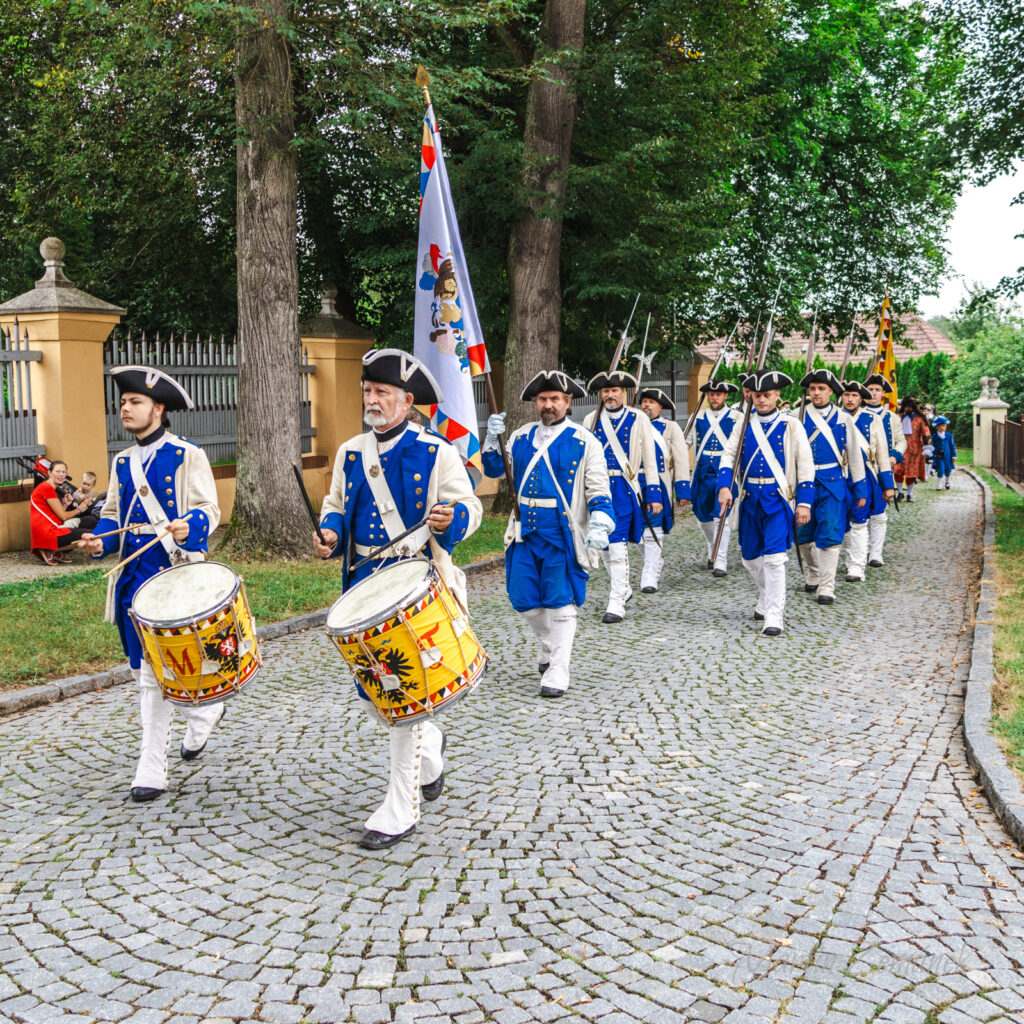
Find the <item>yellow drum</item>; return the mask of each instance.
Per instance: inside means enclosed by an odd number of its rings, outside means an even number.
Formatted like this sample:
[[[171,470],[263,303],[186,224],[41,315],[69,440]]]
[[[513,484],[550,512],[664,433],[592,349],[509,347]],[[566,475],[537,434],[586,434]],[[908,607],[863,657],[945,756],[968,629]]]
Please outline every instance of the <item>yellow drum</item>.
[[[208,561],[182,564],[158,573],[139,588],[133,600],[131,614],[145,654],[166,699],[175,703],[193,706],[220,702],[238,693],[255,675],[262,662],[243,583],[227,564]]]
[[[407,725],[446,709],[473,690],[482,677],[487,657],[470,627],[467,616],[430,561],[416,557],[387,566],[349,589],[331,608],[325,628],[383,721],[391,725]]]

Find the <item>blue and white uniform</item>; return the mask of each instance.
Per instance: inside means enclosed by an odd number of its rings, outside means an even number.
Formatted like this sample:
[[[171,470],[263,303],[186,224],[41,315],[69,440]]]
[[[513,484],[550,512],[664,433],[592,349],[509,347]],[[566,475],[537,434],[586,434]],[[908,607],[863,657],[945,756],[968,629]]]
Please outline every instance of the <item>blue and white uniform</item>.
[[[889,446],[881,418],[862,407],[852,414],[857,430],[857,441],[865,467],[866,505],[859,508],[855,506],[851,509],[849,530],[843,546],[846,557],[847,577],[852,581],[864,580],[870,545],[876,542],[879,559],[886,529],[887,503],[882,493],[895,487],[889,456]]]
[[[648,417],[637,409],[622,407],[612,412],[602,410],[600,422],[596,422],[596,412],[589,413],[583,425],[593,432],[603,449],[610,484],[615,523],[615,529],[609,540],[609,548],[601,554],[610,575],[610,590],[606,614],[619,620],[625,615],[625,603],[633,596],[629,581],[628,542],[640,543],[647,524],[639,503],[661,503],[662,491],[658,471],[654,430]]]
[[[889,460],[894,460],[896,465],[902,463],[907,446],[900,419],[884,402],[876,405],[865,403],[861,408],[876,418],[882,429]],[[887,531],[887,512],[883,510],[880,514],[872,514],[869,520],[869,539],[868,564],[880,566],[884,563],[883,556],[885,539]],[[893,462],[889,461],[889,468],[893,469]]]
[[[737,475],[742,482],[742,495],[737,512],[740,548],[744,564],[758,585],[759,597],[755,610],[764,620],[764,629],[782,630],[785,601],[785,566],[792,537],[795,506],[811,507],[814,496],[814,476],[813,459],[805,430],[796,419],[774,411],[765,416],[753,412],[742,443],[742,460],[738,459],[741,441],[738,427],[730,436],[720,460],[718,488],[731,487]]]
[[[694,467],[690,490],[694,514],[707,541],[707,560],[711,559],[719,525],[720,509],[718,501],[718,476],[720,460],[729,438],[742,419],[742,414],[737,407],[725,406],[718,410],[707,409],[699,414],[694,421]],[[722,538],[713,568],[726,572],[731,527],[727,521],[722,528]]]
[[[829,403],[820,407],[808,403],[804,411],[803,424],[807,434],[814,462],[814,499],[809,522],[797,530],[797,537],[804,563],[806,585],[817,589],[818,598],[834,598],[835,580],[842,544],[846,533],[850,513],[857,501],[868,497],[862,451],[856,440],[856,428],[852,419],[846,412]]]
[[[950,477],[955,465],[955,461],[957,453],[953,436],[945,427],[945,423],[935,425],[937,420],[943,417],[937,417],[933,420],[932,443],[934,449],[933,458],[933,463],[939,489],[950,487]]]
[[[675,421],[658,416],[651,419],[656,454],[661,512],[650,516],[653,528],[645,529],[641,543],[643,562],[640,581],[642,590],[649,592],[657,590],[663,565],[662,541],[674,526],[674,506],[677,501],[690,500],[690,463],[689,452],[680,425]],[[641,473],[641,492],[646,493],[648,480]]]
[[[112,461],[106,500],[94,533],[100,535],[134,524],[137,532],[102,538],[102,557],[117,553],[121,562],[149,543],[175,519],[185,519],[189,525],[189,535],[178,545],[169,537],[149,548],[112,576],[108,585],[106,619],[117,627],[134,676],[139,685],[142,747],[132,786],[161,791],[167,788],[167,750],[174,705],[164,699],[154,671],[146,659],[129,613],[136,593],[147,580],[177,562],[203,560],[209,537],[219,522],[220,514],[212,471],[203,449],[161,428],[116,455]],[[223,706],[178,707],[186,719],[185,748],[200,751],[223,712]],[[136,474],[141,482],[136,489]]]
[[[615,527],[609,480],[601,447],[592,434],[567,417],[549,426],[537,421],[520,426],[508,439],[507,446],[511,458],[521,520],[510,519],[506,539],[506,583],[511,604],[527,621],[541,643],[542,688],[563,692],[569,686],[569,668],[578,608],[585,602],[589,571],[594,565],[587,542],[588,531],[595,521],[601,523],[606,537]],[[483,469],[488,477],[502,477],[505,469],[494,434],[487,434],[482,450]]]

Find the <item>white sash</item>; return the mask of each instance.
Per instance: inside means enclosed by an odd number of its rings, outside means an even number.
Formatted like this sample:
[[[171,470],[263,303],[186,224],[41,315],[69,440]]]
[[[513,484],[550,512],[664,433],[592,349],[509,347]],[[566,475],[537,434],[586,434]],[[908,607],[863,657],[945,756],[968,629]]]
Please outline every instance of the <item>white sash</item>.
[[[613,455],[624,477],[639,500],[639,487],[637,483],[627,455],[606,411],[602,409],[601,418],[601,423],[606,436],[606,447],[610,447]],[[624,412],[619,422],[627,413]]]
[[[551,435],[548,439],[537,448],[528,463],[518,489],[517,500],[522,501],[524,489],[532,473],[541,459],[545,461],[557,489],[558,484],[551,469],[550,463],[547,457],[547,450],[561,435],[565,430],[575,427],[574,422],[566,418]],[[534,439],[540,428],[539,424],[534,434]]]
[[[813,405],[808,405],[807,414],[816,428],[815,432],[810,438],[809,442],[812,447],[813,456],[813,442],[820,435],[825,437],[831,447],[837,463],[843,466],[844,458],[840,452],[832,429],[827,420],[819,413]]]
[[[780,416],[766,434],[757,416],[752,416],[749,421],[758,449],[766,461],[779,489],[779,493],[786,501],[792,501],[788,479],[771,447],[769,440],[779,426],[786,423],[785,417]],[[745,481],[756,455],[752,455],[748,463],[747,470],[744,474]]]
[[[664,463],[664,470],[659,472],[660,481],[668,497],[669,504],[673,496],[672,489],[672,482],[674,470],[674,465],[670,449],[663,431],[659,430],[656,423],[652,420],[652,427],[656,445],[662,454]]]
[[[129,468],[136,493],[126,512],[123,525],[127,524],[135,499],[140,502],[151,525],[159,531],[165,530],[169,520],[145,474],[145,469],[151,464],[156,453],[167,441],[169,435],[165,434],[160,440],[144,468],[142,464],[139,446],[134,446],[129,455]],[[169,533],[160,537],[160,543],[164,548],[172,565],[187,560],[186,555]]]
[[[727,440],[721,428],[721,423],[729,413],[726,411],[719,417],[714,419],[708,414],[705,415],[705,421],[708,427],[696,452],[695,459],[695,465],[699,462],[709,441],[713,436],[717,438],[723,451],[726,446]],[[721,452],[716,453],[720,456]]]
[[[365,476],[379,514],[381,522],[389,540],[393,540],[407,529],[385,478],[383,467],[380,463],[376,440],[371,434],[362,446],[362,464]],[[383,558],[415,555],[426,545],[430,537],[430,528],[424,525],[402,541],[402,547],[396,551],[392,547],[380,552],[379,557]],[[373,456],[370,451],[372,445]]]

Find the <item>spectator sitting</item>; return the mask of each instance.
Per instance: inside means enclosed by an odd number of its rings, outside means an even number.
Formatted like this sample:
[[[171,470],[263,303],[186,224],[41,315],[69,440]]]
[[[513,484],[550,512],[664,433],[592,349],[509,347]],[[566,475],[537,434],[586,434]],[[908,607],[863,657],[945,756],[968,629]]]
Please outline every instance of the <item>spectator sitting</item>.
[[[50,463],[47,480],[39,484],[32,492],[30,504],[31,546],[33,553],[48,565],[67,564],[70,560],[64,550],[85,533],[93,529],[97,523],[96,517],[85,515],[89,507],[90,498],[75,504],[73,495],[69,494],[64,502],[58,495],[58,489],[67,478],[67,465],[60,460]],[[78,527],[70,528],[65,523],[80,516]]]

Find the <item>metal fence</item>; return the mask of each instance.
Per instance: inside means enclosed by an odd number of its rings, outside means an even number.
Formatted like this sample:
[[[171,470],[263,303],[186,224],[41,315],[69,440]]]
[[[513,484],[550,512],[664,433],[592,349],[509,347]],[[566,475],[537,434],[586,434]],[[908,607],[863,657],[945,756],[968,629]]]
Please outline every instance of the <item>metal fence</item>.
[[[212,463],[234,462],[237,454],[238,365],[236,340],[192,337],[147,338],[145,334],[133,339],[130,333],[123,338],[113,335],[104,346],[104,371],[118,365],[144,364],[174,375],[192,398],[196,408],[172,413],[172,431],[203,447]],[[106,421],[108,457],[132,444],[132,438],[124,431],[119,414],[119,396],[113,379],[105,375]],[[300,422],[303,454],[309,454],[316,429],[312,424],[309,394],[309,375],[315,372],[304,349],[300,369]]]
[[[1024,482],[1024,424],[1008,421],[1003,423],[992,422],[992,448],[991,457],[993,470],[1018,483]]]
[[[28,336],[15,319],[10,332],[0,332],[0,482],[14,481],[28,476],[27,471],[14,460],[16,456],[35,458],[45,453],[45,447],[38,444],[36,413],[32,403],[29,362],[41,361],[42,353],[28,349]]]

